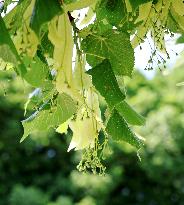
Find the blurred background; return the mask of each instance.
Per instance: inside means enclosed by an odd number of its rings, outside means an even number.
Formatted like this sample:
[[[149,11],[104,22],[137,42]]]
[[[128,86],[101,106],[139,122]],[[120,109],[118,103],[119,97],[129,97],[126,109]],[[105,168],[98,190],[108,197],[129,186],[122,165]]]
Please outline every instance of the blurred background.
[[[75,168],[80,159],[80,152],[76,152],[72,151],[67,154],[67,149],[71,136],[71,132],[66,136],[57,134],[52,130],[46,133],[38,133],[29,137],[21,145],[19,141],[23,133],[21,124],[24,114],[24,104],[27,98],[26,94],[29,89],[24,84],[20,79],[15,78],[14,74],[2,71],[0,71],[0,183],[0,205],[176,205],[184,205],[184,86],[176,87],[177,83],[184,81],[183,71],[184,63],[182,57],[176,64],[174,69],[167,69],[162,73],[158,71],[150,81],[139,72],[135,72],[133,80],[127,80],[127,93],[129,103],[135,107],[140,113],[147,118],[146,126],[140,128],[134,127],[135,131],[146,139],[145,145],[139,153],[142,160],[139,160],[135,149],[125,143],[121,144],[116,144],[111,142],[106,151],[106,155],[105,164],[107,169],[105,178],[96,175],[79,173]]]

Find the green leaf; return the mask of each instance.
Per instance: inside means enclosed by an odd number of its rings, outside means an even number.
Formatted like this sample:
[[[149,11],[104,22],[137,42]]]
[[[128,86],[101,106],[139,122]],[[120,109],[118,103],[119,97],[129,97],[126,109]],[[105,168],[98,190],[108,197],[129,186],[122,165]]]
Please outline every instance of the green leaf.
[[[41,40],[41,43],[39,49],[40,49],[42,54],[46,56],[52,57],[53,55],[54,47],[50,40],[48,38],[48,32],[46,32],[43,36]]]
[[[135,11],[140,5],[151,1],[149,0],[129,0],[130,3],[132,7],[133,11]]]
[[[145,123],[145,118],[136,112],[126,101],[122,101],[122,102],[116,105],[116,108],[119,113],[129,124],[136,125],[144,125]]]
[[[98,0],[72,0],[74,1],[70,0],[67,0],[63,1],[67,4],[64,6],[65,11],[69,11],[78,10],[88,7],[93,4],[96,3],[94,2]]]
[[[107,103],[111,108],[125,99],[125,96],[121,91],[119,87],[115,76],[111,67],[111,65],[108,60],[104,60],[102,63],[93,68],[87,72],[88,74],[92,75],[92,81],[94,86],[105,99]]]
[[[3,18],[6,25],[6,26],[11,34],[13,34],[22,26],[23,22],[23,16],[26,10],[30,4],[31,2],[31,0],[26,0],[22,1],[19,1],[17,5],[7,14],[6,14],[4,18]]]
[[[4,5],[4,10],[3,10],[5,14],[7,11],[7,9],[10,4],[13,3],[13,0],[4,0],[3,4],[4,3],[3,7]]]
[[[18,55],[18,54],[14,45],[7,30],[3,20],[1,16],[0,17],[0,37],[1,35],[0,42],[0,46],[5,46],[2,48],[6,49],[4,50],[5,54],[1,48],[1,52],[0,56],[4,61],[9,62],[15,64],[17,64],[16,59],[17,61]]]
[[[172,5],[174,9],[180,16],[184,16],[184,4],[183,0],[176,0],[172,2]]]
[[[50,71],[49,70],[48,66],[44,63],[37,57],[34,58],[34,59],[27,57],[28,58],[24,58],[24,62],[28,69],[28,70],[25,76],[24,77],[28,83],[35,87],[42,87],[42,86],[47,79],[47,77]]]
[[[177,24],[177,28],[178,26],[182,31],[183,33],[184,31],[184,16],[179,15],[174,9],[173,7],[170,8],[171,14],[171,15],[176,23]]]
[[[134,64],[134,52],[132,47],[130,43],[129,35],[125,33],[117,31],[118,30],[108,30],[110,31],[106,32],[102,35],[101,36],[96,34],[95,33],[88,36],[82,42],[82,47],[84,51],[86,54],[87,61],[92,67],[97,65],[102,62],[105,58],[109,59],[110,62],[112,66],[113,70],[116,75],[124,75],[131,76],[133,70]]]
[[[30,26],[34,31],[39,38],[41,28],[44,24],[50,21],[57,15],[59,15],[63,13],[63,11],[61,8],[58,0],[36,0],[32,15],[31,22],[30,21]]]
[[[184,34],[182,35],[178,38],[176,42],[177,44],[181,44],[184,43]]]
[[[126,6],[122,0],[104,0],[106,1],[101,1],[101,2],[96,11],[97,20],[100,21],[104,22],[106,21],[113,25],[117,26],[118,25],[125,20],[126,16]]]
[[[129,127],[125,119],[115,110],[114,110],[107,124],[106,131],[112,138],[115,141],[124,141],[130,144],[138,149],[143,145],[142,141],[135,135]]]
[[[71,118],[74,113],[76,112],[77,108],[75,102],[72,100],[73,99],[64,93],[59,95],[56,101],[56,105],[50,109],[48,110],[43,110],[35,113],[30,117],[22,122],[24,129],[24,134],[22,138],[21,137],[21,142],[30,134],[33,132],[38,131],[42,131],[47,130],[51,127],[55,127],[58,126],[66,121],[70,118]]]
[[[8,62],[14,64],[18,69],[19,74],[23,76],[26,72],[26,68],[24,66],[21,62],[21,60],[13,43],[10,37],[8,30],[7,30],[4,22],[1,16],[0,17],[0,51],[0,58],[1,58],[6,62]]]
[[[172,15],[170,11],[169,12],[167,18],[167,24],[166,25],[168,29],[172,32],[177,33],[182,33],[182,30],[178,27],[178,23],[177,22]]]
[[[46,102],[46,104],[53,99],[57,92],[55,88],[55,85],[50,80],[46,80],[42,86],[40,89],[40,87],[35,89],[30,93],[29,93],[27,101],[24,105],[24,111],[25,109],[24,116],[25,116],[27,112],[27,110],[35,110],[35,109],[39,110],[40,108],[40,106],[44,105]]]
[[[78,0],[63,0],[64,4],[69,4],[74,3]]]

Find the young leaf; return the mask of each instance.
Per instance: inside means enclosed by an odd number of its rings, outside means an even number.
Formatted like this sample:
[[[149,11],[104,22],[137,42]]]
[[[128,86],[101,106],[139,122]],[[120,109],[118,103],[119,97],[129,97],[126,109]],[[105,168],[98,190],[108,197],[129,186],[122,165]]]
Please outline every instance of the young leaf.
[[[31,22],[30,21],[30,26],[34,31],[39,38],[41,28],[44,24],[52,20],[54,17],[63,13],[63,10],[62,10],[58,0],[36,0],[32,15]]]
[[[143,145],[142,141],[135,135],[129,127],[125,119],[114,109],[113,113],[112,113],[110,118],[107,124],[106,131],[112,138],[115,141],[124,141],[130,144],[138,149]]]
[[[145,118],[136,112],[126,101],[124,101],[120,102],[120,103],[116,105],[116,108],[119,113],[129,124],[136,125],[144,125],[145,123]]]
[[[31,133],[37,131],[42,131],[47,130],[51,127],[55,127],[58,126],[66,121],[70,118],[71,118],[74,113],[76,112],[77,108],[75,102],[67,95],[63,93],[64,94],[60,94],[57,99],[56,106],[48,110],[43,110],[35,113],[30,117],[22,122],[24,129],[24,134],[22,138],[21,137],[21,142]]]
[[[134,65],[134,52],[132,47],[130,43],[129,35],[125,33],[117,31],[118,30],[108,30],[110,31],[104,33],[103,36],[92,34],[82,41],[82,47],[85,53],[86,53],[86,57],[88,62],[92,67],[97,65],[102,62],[105,58],[109,60],[112,66],[113,72],[117,75],[124,75],[131,76],[132,74],[133,69]]]
[[[124,100],[125,96],[121,91],[119,87],[115,76],[110,63],[108,60],[104,60],[102,63],[93,68],[87,72],[88,74],[92,75],[92,81],[94,86],[105,99],[107,103],[111,108],[115,106],[117,104]]]

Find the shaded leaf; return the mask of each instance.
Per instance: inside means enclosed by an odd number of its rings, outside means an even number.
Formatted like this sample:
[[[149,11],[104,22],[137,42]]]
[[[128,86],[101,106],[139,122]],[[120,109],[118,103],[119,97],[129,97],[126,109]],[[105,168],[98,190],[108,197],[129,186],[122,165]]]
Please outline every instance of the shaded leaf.
[[[32,15],[31,21],[30,23],[30,27],[33,29],[37,36],[39,36],[42,25],[52,20],[54,17],[63,13],[63,11],[61,8],[60,4],[58,0],[36,0]]]
[[[52,56],[54,51],[54,47],[50,40],[48,38],[48,32],[46,32],[43,36],[41,40],[41,43],[39,49],[40,49],[42,54],[45,56],[53,57]]]
[[[136,125],[144,125],[145,123],[145,118],[136,112],[126,101],[124,101],[120,102],[120,103],[116,105],[116,108],[119,113],[129,124]]]
[[[130,144],[138,149],[143,145],[142,141],[135,135],[129,127],[125,119],[115,110],[114,110],[107,124],[106,131],[112,138],[113,140],[118,141],[124,141]]]
[[[104,60],[103,62],[87,72],[88,74],[92,75],[92,81],[94,86],[105,99],[107,103],[110,107],[114,107],[117,104],[124,100],[125,96],[121,91],[119,87],[115,76],[111,67],[111,65],[108,60]]]
[[[174,18],[170,11],[169,11],[167,19],[167,27],[171,32],[178,33],[182,33],[180,27],[179,29],[178,24]]]

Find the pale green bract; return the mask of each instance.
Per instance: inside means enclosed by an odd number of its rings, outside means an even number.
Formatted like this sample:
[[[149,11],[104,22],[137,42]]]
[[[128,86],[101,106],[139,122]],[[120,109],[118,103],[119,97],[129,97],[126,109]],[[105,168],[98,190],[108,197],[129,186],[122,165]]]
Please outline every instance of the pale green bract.
[[[78,110],[77,114],[76,119],[69,122],[69,126],[73,132],[73,135],[72,140],[68,149],[68,151],[69,151],[74,148],[77,150],[87,148],[93,148],[95,145],[95,139],[98,139],[98,134],[101,129],[101,123],[102,125],[101,116],[101,112],[99,106],[98,95],[91,89],[85,91],[86,100],[86,104],[87,108],[83,107],[82,108]]]

